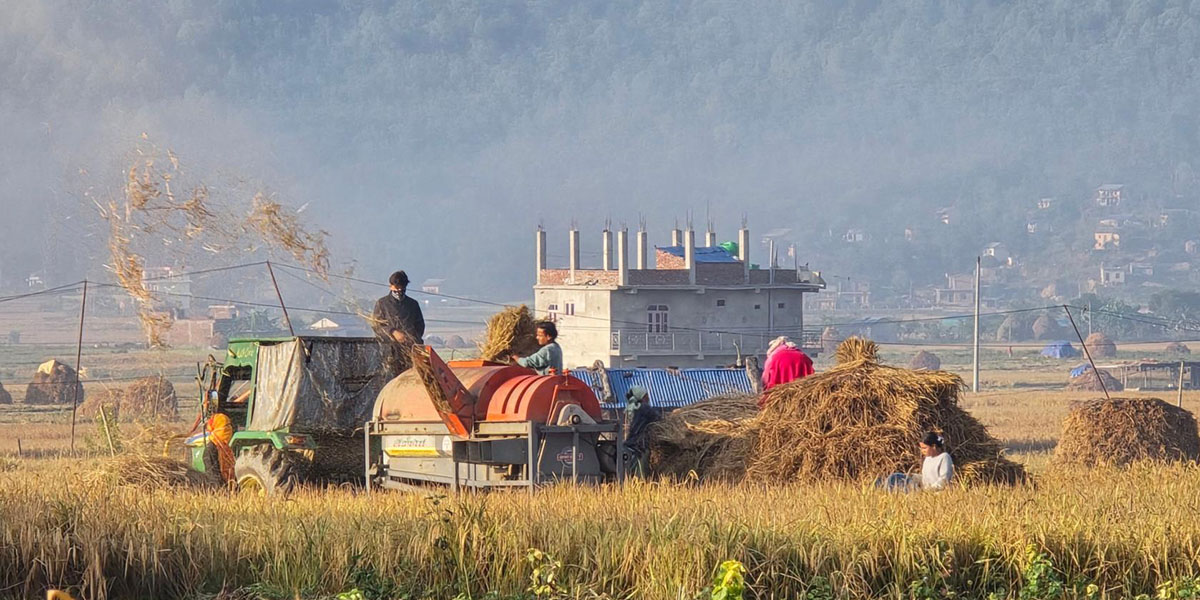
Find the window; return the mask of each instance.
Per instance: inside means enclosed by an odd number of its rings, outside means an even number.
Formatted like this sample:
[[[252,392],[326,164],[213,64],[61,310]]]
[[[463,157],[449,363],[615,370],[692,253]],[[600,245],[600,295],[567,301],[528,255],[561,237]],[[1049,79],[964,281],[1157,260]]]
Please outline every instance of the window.
[[[564,304],[565,309],[564,312],[565,315],[575,315],[575,302],[569,302]]]
[[[727,304],[726,303],[725,299],[720,299],[716,300],[716,306],[719,307],[723,307]]]
[[[785,303],[781,302],[777,304],[777,308],[780,309],[784,309],[785,307]]]
[[[650,333],[665,333],[669,332],[669,328],[668,309],[667,305],[649,305],[647,315],[647,331]]]
[[[755,310],[760,310],[761,308],[761,304],[755,304],[754,307]]]
[[[559,308],[559,304],[549,304],[547,307],[547,319],[551,321],[556,321],[558,316]]]

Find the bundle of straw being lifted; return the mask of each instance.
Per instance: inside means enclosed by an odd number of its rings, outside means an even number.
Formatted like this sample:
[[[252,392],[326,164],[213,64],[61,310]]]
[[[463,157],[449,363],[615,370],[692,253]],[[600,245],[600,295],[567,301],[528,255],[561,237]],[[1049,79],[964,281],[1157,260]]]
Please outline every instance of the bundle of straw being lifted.
[[[512,353],[525,356],[536,352],[539,346],[536,340],[536,323],[529,308],[524,304],[517,307],[508,307],[491,317],[487,324],[485,337],[479,345],[480,355],[483,360],[501,362],[507,362]]]
[[[758,415],[757,396],[736,394],[718,396],[677,409],[652,426],[649,432],[651,472],[661,476],[684,479],[694,475],[702,480],[738,481],[744,477],[747,457],[754,443],[756,429],[750,424]]]

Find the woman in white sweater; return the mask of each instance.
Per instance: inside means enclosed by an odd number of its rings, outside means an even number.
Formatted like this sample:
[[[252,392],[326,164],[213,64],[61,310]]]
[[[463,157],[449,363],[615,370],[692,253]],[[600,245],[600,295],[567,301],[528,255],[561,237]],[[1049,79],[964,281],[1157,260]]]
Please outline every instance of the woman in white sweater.
[[[944,449],[945,441],[942,436],[934,432],[928,432],[920,443],[921,452],[924,457],[921,475],[921,488],[926,489],[931,489],[935,490],[947,487],[953,478],[954,470],[953,462],[950,456]]]

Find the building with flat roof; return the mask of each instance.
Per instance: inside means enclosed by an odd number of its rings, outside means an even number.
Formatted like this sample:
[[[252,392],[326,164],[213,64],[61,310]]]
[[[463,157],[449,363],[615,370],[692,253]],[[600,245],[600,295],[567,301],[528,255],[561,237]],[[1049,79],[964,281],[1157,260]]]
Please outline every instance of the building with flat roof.
[[[592,365],[599,360],[611,367],[694,367],[732,365],[741,357],[764,354],[769,340],[785,334],[814,354],[820,349],[820,331],[804,329],[803,296],[826,288],[820,274],[800,267],[779,267],[772,242],[765,268],[750,264],[750,231],[743,226],[736,242],[717,243],[715,233],[708,230],[703,247],[696,244],[694,230],[672,230],[672,245],[653,248],[654,265],[645,229],[635,232],[632,264],[630,260],[629,232],[625,229],[601,232],[601,265],[585,268],[580,261],[581,251],[579,229],[568,230],[568,263],[565,269],[548,267],[546,231],[539,227],[536,234],[535,312],[558,323],[566,368]]]

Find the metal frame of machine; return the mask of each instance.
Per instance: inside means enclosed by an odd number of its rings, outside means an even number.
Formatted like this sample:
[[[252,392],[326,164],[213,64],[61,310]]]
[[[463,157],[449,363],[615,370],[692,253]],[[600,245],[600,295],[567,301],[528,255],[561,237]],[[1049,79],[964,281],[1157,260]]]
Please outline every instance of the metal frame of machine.
[[[425,349],[424,365],[414,356],[415,368],[392,380],[380,393],[373,416],[364,429],[365,469],[368,488],[411,489],[429,485],[445,485],[452,489],[527,488],[531,491],[540,485],[553,482],[595,483],[624,480],[622,425],[616,421],[604,421],[594,392],[585,384],[567,375],[537,375],[522,367],[477,361],[442,362],[430,348]]]

